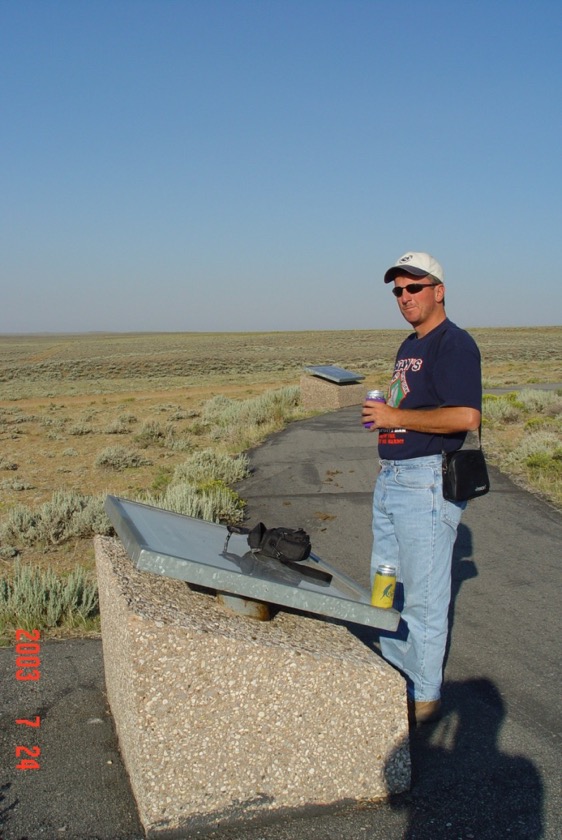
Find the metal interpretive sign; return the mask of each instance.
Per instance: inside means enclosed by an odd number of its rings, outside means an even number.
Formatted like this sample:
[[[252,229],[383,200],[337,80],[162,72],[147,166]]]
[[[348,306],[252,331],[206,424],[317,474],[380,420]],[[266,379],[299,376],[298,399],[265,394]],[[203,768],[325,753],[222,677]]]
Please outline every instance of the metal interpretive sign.
[[[327,380],[331,382],[343,385],[348,384],[358,383],[365,379],[365,376],[336,366],[326,365],[324,366],[309,366],[305,368],[307,372],[319,378]]]
[[[370,593],[350,578],[313,554],[305,562],[288,564],[250,552],[246,535],[232,533],[227,543],[228,531],[224,526],[109,495],[105,503],[106,512],[125,548],[137,569],[181,580],[226,594],[330,617],[392,631],[397,628],[400,614],[393,609],[382,609],[370,606]]]

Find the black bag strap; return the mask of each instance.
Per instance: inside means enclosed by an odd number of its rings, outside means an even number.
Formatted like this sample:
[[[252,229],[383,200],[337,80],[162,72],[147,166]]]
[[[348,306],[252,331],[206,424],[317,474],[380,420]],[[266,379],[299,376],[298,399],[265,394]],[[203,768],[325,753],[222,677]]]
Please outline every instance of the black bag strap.
[[[478,428],[478,449],[482,451],[482,438],[481,433],[482,425],[481,422]],[[442,453],[443,455],[450,454],[452,453],[446,453],[443,446],[444,439],[444,435],[441,435],[442,439]],[[453,450],[455,451],[459,451],[463,449],[464,447],[464,443],[463,446],[461,446],[460,450]]]
[[[227,528],[227,534],[222,552],[226,552],[228,547],[229,541],[233,533],[238,534],[249,534],[250,530],[249,528],[242,526],[238,526],[229,524],[225,527]]]

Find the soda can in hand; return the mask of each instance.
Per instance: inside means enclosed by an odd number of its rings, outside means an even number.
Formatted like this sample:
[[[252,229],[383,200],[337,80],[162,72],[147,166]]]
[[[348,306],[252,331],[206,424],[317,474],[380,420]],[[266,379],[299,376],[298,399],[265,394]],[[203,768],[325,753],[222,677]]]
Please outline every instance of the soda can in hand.
[[[384,392],[381,390],[371,390],[366,394],[366,399],[379,402],[386,403],[386,398]],[[363,423],[364,428],[369,429],[373,427],[373,423],[369,421]]]

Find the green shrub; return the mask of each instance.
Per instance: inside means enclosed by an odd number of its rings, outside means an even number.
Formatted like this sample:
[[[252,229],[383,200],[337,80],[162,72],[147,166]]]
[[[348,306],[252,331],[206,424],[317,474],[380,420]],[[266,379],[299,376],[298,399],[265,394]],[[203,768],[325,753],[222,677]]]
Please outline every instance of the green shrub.
[[[115,446],[104,449],[97,457],[95,461],[95,466],[120,471],[130,468],[134,468],[144,466],[148,466],[152,464],[150,460],[143,457],[135,451],[122,446]]]
[[[0,482],[0,490],[14,491],[18,492],[27,490],[34,489],[35,486],[28,482],[20,480],[5,480]]]
[[[18,468],[18,464],[10,459],[6,457],[0,457],[0,470],[12,471],[16,471]]]
[[[165,448],[171,451],[178,452],[188,452],[193,451],[194,445],[189,436],[185,435],[178,436],[172,435],[166,439]]]
[[[147,420],[141,424],[141,426],[138,432],[134,437],[134,441],[142,448],[146,448],[151,445],[163,445],[166,438],[167,432],[165,428],[158,422],[154,420]]]
[[[217,395],[203,405],[202,417],[207,423],[222,427],[228,427],[241,424],[253,424],[260,425],[271,422],[272,420],[279,421],[292,416],[300,401],[300,390],[296,385],[268,392],[247,400],[234,400],[221,395]]]
[[[503,394],[503,399],[504,399],[511,403],[518,408],[524,408],[524,404],[520,401],[520,392],[514,391]]]
[[[68,432],[70,435],[77,436],[81,436],[90,434],[94,433],[94,427],[89,423],[82,421],[80,421],[69,427]]]
[[[562,450],[559,452],[555,452],[550,456],[544,452],[538,452],[528,458],[526,464],[529,469],[533,472],[539,472],[544,474],[552,480],[556,480],[562,477]]]
[[[143,500],[148,504],[178,513],[205,520],[218,523],[223,522],[234,524],[243,520],[245,503],[240,496],[218,479],[201,486],[183,483],[173,484],[168,487],[163,494],[157,496],[147,495]]]
[[[204,403],[202,413],[201,415],[203,420],[208,423],[216,422],[227,412],[231,411],[233,405],[243,402],[241,401],[237,401],[220,394],[219,393]]]
[[[0,541],[4,544],[24,546],[43,545],[58,545],[73,538],[93,536],[95,534],[112,534],[112,528],[105,514],[104,507],[104,496],[87,496],[71,491],[56,491],[50,500],[35,510],[21,504],[16,506],[8,514],[7,520],[0,529]]]
[[[122,416],[112,419],[102,431],[106,434],[111,434],[122,435],[131,433],[130,423]]]
[[[562,423],[560,418],[553,417],[547,414],[548,415],[533,416],[526,421],[524,425],[524,429],[526,432],[531,431],[537,431],[541,430],[554,432],[558,432],[562,431]]]
[[[561,447],[559,436],[552,432],[546,431],[539,431],[526,434],[506,459],[505,463],[509,465],[521,465],[528,464],[530,458],[537,458],[540,460],[543,456],[549,459],[556,456]]]
[[[152,492],[157,493],[163,492],[169,485],[172,479],[173,474],[171,468],[167,467],[160,467],[152,482],[151,487]]]
[[[198,485],[214,480],[218,480],[228,484],[232,484],[243,479],[248,474],[249,462],[247,456],[243,455],[235,457],[208,448],[196,452],[188,460],[176,467],[173,478],[173,483],[185,483]]]
[[[287,422],[303,414],[299,411],[300,395],[300,387],[292,386],[268,392],[247,400],[234,400],[218,394],[203,405],[202,418],[209,428],[211,440],[221,441],[236,450],[248,448],[283,426]]]
[[[63,626],[67,628],[84,626],[99,614],[98,592],[95,580],[83,567],[78,566],[66,577],[57,575],[52,569],[42,570],[29,566],[22,566],[17,563],[13,575],[0,579],[0,634],[5,638],[7,631],[15,628],[32,629],[50,629]]]
[[[540,469],[545,469],[552,463],[552,459],[549,454],[544,451],[540,451],[531,455],[527,458],[526,463],[529,468]]]
[[[212,449],[205,449],[195,453],[182,464],[177,466],[169,483],[159,495],[150,494],[143,499],[146,503],[182,514],[215,522],[224,522],[235,523],[243,520],[245,502],[227,485],[237,482],[246,476],[248,471],[248,458],[244,455],[233,457]],[[153,490],[161,489],[153,485]]]
[[[519,401],[524,406],[525,410],[531,412],[544,413],[554,409],[554,414],[558,411],[562,411],[562,399],[553,391],[524,389],[519,394]]]
[[[142,448],[146,448],[149,446],[159,446],[174,451],[188,451],[193,447],[188,437],[184,436],[179,436],[174,423],[169,422],[164,425],[154,420],[147,420],[141,427],[139,431],[134,438],[135,442]]]
[[[190,419],[196,416],[198,416],[198,412],[192,409],[186,410],[178,406],[176,406],[170,415],[170,420],[176,421]]]
[[[483,402],[483,421],[495,423],[514,423],[518,421],[522,410],[512,398],[510,394],[500,396],[496,395],[484,395]]]
[[[66,427],[68,419],[64,418],[42,417],[40,422],[42,427],[51,428],[62,430]]]

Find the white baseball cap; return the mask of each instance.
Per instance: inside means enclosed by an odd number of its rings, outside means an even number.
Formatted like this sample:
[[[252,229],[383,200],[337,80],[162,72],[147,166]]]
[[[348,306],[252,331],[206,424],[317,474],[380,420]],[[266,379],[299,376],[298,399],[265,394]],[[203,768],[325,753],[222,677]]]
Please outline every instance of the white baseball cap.
[[[425,276],[430,275],[443,284],[444,278],[443,268],[435,258],[426,252],[407,252],[399,258],[395,264],[384,274],[384,283],[392,282],[397,274],[402,270],[409,274],[420,276]]]

